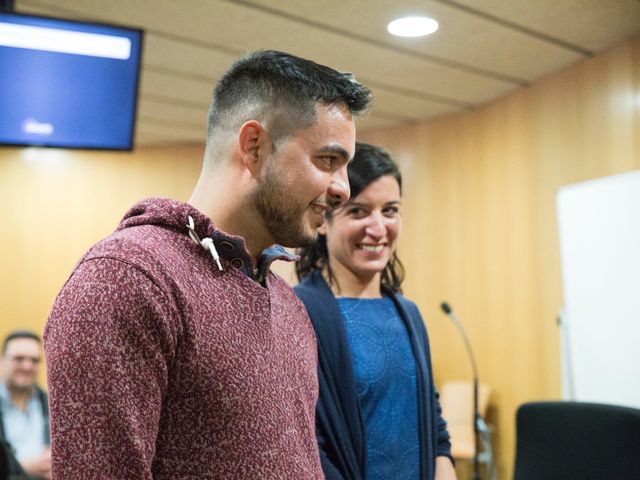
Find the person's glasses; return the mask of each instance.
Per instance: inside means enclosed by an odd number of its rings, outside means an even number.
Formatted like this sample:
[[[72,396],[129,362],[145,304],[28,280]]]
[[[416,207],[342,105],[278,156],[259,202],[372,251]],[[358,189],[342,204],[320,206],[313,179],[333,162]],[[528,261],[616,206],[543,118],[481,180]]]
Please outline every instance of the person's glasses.
[[[40,357],[28,356],[22,355],[18,355],[16,356],[10,357],[11,360],[17,363],[29,362],[35,364],[39,364],[41,360]]]

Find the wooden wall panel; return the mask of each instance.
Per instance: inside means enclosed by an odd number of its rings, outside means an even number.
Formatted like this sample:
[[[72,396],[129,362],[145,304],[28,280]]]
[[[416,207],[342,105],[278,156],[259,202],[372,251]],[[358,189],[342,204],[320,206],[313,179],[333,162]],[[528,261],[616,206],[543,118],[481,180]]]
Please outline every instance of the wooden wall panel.
[[[500,478],[511,478],[515,445],[515,410],[524,401],[561,397],[560,342],[556,318],[563,301],[556,220],[555,197],[559,186],[640,168],[640,37],[636,37],[606,53],[576,65],[476,111],[401,129],[362,132],[358,139],[386,147],[400,163],[406,180],[403,203],[404,233],[400,241],[400,254],[408,270],[405,293],[419,304],[429,327],[437,382],[470,377],[470,369],[462,341],[453,325],[439,310],[440,301],[449,301],[467,328],[477,356],[481,378],[494,388],[490,421],[494,423]]]
[[[187,148],[139,149],[133,152],[109,152],[75,151],[56,149],[0,148],[0,224],[2,231],[0,238],[0,339],[14,328],[28,328],[41,331],[55,296],[82,254],[93,244],[114,230],[117,224],[128,208],[139,199],[156,195],[184,199],[188,197],[199,173],[202,148],[191,147]]]

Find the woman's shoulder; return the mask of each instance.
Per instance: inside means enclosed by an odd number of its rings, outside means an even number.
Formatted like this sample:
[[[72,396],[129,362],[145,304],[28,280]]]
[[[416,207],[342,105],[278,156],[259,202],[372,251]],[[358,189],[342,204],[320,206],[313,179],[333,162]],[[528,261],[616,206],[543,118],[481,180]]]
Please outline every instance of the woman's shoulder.
[[[333,298],[331,291],[319,272],[313,272],[302,280],[299,284],[294,287],[294,292],[307,308],[309,310],[323,310],[327,304],[329,299]]]
[[[312,273],[305,277],[296,285],[293,288],[297,295],[302,298],[304,296],[314,295],[325,290],[326,286],[324,285],[324,281],[321,275],[316,274],[316,272],[312,272]]]
[[[407,309],[412,313],[419,313],[419,310],[417,306],[413,301],[406,297],[402,293],[394,292],[387,288],[383,288],[383,294],[395,300],[402,308]]]
[[[423,325],[423,318],[417,304],[403,295],[399,293],[390,293],[389,296],[395,299],[396,303],[400,308],[408,319],[413,322],[421,326]]]

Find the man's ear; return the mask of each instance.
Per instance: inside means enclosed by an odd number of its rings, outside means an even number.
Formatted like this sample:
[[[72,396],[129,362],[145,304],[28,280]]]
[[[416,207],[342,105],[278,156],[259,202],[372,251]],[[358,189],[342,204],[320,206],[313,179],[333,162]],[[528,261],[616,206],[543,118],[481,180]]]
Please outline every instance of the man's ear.
[[[271,143],[267,133],[262,126],[257,120],[249,120],[242,125],[238,132],[238,150],[244,166],[253,176],[257,176],[261,171],[264,161],[268,155]]]
[[[327,234],[326,225],[327,221],[325,217],[325,222],[319,227],[317,228],[317,232],[321,235],[322,235],[326,236]]]

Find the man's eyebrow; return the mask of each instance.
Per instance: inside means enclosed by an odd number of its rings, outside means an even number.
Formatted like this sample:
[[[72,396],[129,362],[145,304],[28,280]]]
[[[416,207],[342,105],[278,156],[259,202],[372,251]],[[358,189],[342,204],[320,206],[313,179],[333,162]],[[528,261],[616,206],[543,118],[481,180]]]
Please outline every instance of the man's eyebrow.
[[[348,151],[340,145],[328,145],[319,149],[319,153],[324,154],[331,154],[336,155],[341,157],[345,160],[350,160],[350,156]]]

